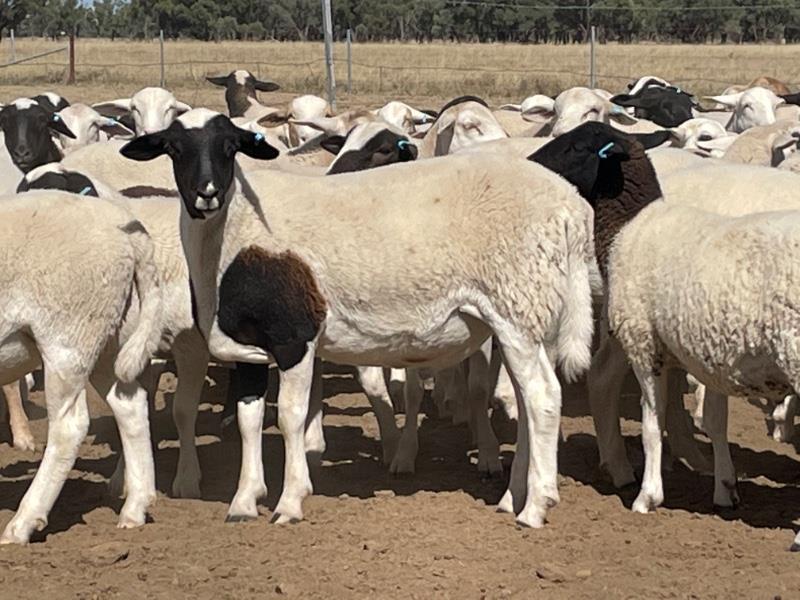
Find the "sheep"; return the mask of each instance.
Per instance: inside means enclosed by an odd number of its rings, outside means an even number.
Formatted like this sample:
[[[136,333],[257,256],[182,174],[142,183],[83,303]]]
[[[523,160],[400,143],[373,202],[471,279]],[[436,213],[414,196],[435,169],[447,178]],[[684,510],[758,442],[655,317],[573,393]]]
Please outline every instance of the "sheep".
[[[721,158],[726,148],[737,139],[738,135],[727,131],[723,125],[716,121],[706,118],[691,118],[677,127],[671,129],[673,136],[672,145],[701,155]]]
[[[449,366],[475,352],[492,333],[497,334],[509,372],[519,391],[520,427],[533,430],[528,451],[518,453],[511,485],[500,506],[507,510],[523,506],[517,520],[531,526],[542,527],[547,508],[558,502],[556,467],[560,387],[545,349],[550,348],[568,378],[576,376],[588,363],[592,324],[588,268],[592,261],[591,212],[570,185],[546,170],[525,161],[466,155],[404,164],[323,180],[261,170],[244,174],[235,167],[233,148],[254,158],[273,159],[278,153],[253,134],[239,129],[221,114],[199,108],[180,117],[168,130],[129,142],[121,152],[134,160],[147,160],[169,153],[183,202],[181,231],[195,293],[198,323],[215,357],[263,364],[272,356],[280,369],[279,424],[286,443],[285,485],[272,520],[280,524],[303,518],[302,501],[312,490],[304,454],[303,427],[306,417],[315,355],[336,362],[409,368],[409,394],[420,395],[419,369]],[[262,473],[243,473],[229,515],[256,517],[256,499],[265,492]],[[260,433],[263,404],[254,403],[251,414],[238,414],[244,437],[253,423]],[[520,487],[523,456],[528,457],[527,495]],[[175,143],[190,145],[192,152],[170,153]],[[343,243],[355,228],[361,232],[357,244]],[[366,222],[364,202],[372,203]],[[425,250],[434,239],[437,251]],[[513,236],[503,229],[513,222]]]
[[[401,130],[384,122],[371,122],[358,125],[345,136],[335,136],[322,141],[322,145],[336,157],[327,169],[326,174],[331,175],[339,173],[359,171],[399,162],[414,161],[418,155],[417,148]]]
[[[657,131],[660,127],[650,122],[644,120],[640,121],[630,116],[622,107],[615,105],[595,91],[584,87],[575,87],[564,91],[556,97],[552,110],[548,110],[544,107],[535,107],[527,112],[529,120],[549,121],[550,126],[540,131],[538,135],[546,135],[551,134],[556,137],[587,121],[597,121],[607,123],[613,121],[621,126],[620,128],[631,133],[646,133]]]
[[[74,137],[70,137],[61,133],[57,133],[58,141],[63,153],[69,152],[76,148],[106,140],[112,136],[132,137],[135,133],[118,121],[103,116],[94,109],[85,104],[75,103],[57,113]]]
[[[724,151],[723,158],[729,162],[766,166],[776,166],[784,160],[785,151],[797,145],[798,138],[800,138],[800,123],[780,120],[770,125],[753,127],[741,134],[732,141]],[[702,149],[713,149],[724,148],[728,140],[722,138],[718,140],[699,141],[698,146]]]
[[[155,498],[155,476],[149,438],[146,395],[136,381],[156,347],[161,304],[161,288],[152,261],[153,248],[143,226],[126,211],[109,203],[99,202],[91,205],[71,194],[49,191],[32,193],[29,197],[4,198],[0,205],[0,238],[3,248],[0,275],[0,382],[7,385],[43,364],[47,375],[45,384],[48,409],[48,442],[41,464],[18,509],[0,536],[0,544],[26,543],[34,530],[46,527],[47,516],[75,460],[89,426],[85,389],[89,380],[106,399],[114,412],[130,467],[126,476],[127,497],[117,526],[125,528],[143,525],[147,507]],[[92,236],[75,235],[90,225]],[[59,260],[53,261],[53,245],[58,248]]]
[[[20,98],[0,109],[0,123],[5,139],[5,144],[11,158],[18,169],[24,173],[42,164],[59,161],[62,157],[61,152],[51,137],[51,132],[70,137],[75,137],[58,114],[48,111],[37,102],[28,98]],[[15,187],[18,180],[12,183]]]
[[[14,448],[23,451],[31,451],[35,450],[35,441],[30,429],[28,420],[23,407],[23,394],[26,395],[29,388],[25,379],[21,379],[15,384],[2,385],[2,395],[5,399],[8,412],[8,421],[12,435],[12,441]]]
[[[165,128],[178,116],[192,108],[184,103],[177,100],[173,94],[167,90],[160,87],[146,87],[139,91],[129,98],[118,99],[94,104],[93,108],[102,115],[109,118],[118,119],[131,129],[138,135],[156,132]],[[132,122],[133,127],[129,127]]]
[[[628,108],[635,108],[634,116],[640,119],[647,119],[662,127],[676,127],[694,117],[695,102],[691,95],[677,88],[669,86],[646,86],[638,91],[614,96],[610,100],[613,104]]]
[[[662,417],[665,401],[663,381],[669,369],[685,369],[710,388],[706,391],[704,423],[711,439],[715,457],[714,504],[728,508],[737,504],[736,477],[727,442],[727,395],[761,396],[778,401],[800,389],[797,374],[800,357],[797,352],[796,333],[800,325],[795,309],[800,293],[796,283],[800,243],[800,215],[795,211],[756,214],[732,218],[673,203],[657,202],[646,208],[620,232],[609,260],[609,319],[612,330],[626,352],[643,390],[643,442],[645,450],[645,472],[641,490],[632,509],[643,514],[660,505],[663,500],[660,466]],[[800,552],[800,534],[790,549]],[[731,282],[738,282],[735,293],[731,293]]]
[[[426,158],[454,153],[461,149],[475,144],[508,137],[483,99],[471,96],[464,96],[452,100],[445,105],[419,145],[419,154],[421,158]]]
[[[703,165],[659,175],[666,203],[689,206],[706,211],[733,217],[768,211],[794,210],[800,207],[800,195],[793,184],[793,175],[773,169],[746,165],[735,165],[704,159]],[[628,367],[618,343],[611,338],[597,352],[589,374],[589,399],[597,433],[601,462],[611,475],[615,486],[622,487],[634,481],[632,469],[625,453],[623,440],[619,428],[619,414],[618,401],[621,384]],[[681,444],[680,453],[688,457],[693,453],[690,436],[675,436],[675,443]],[[702,467],[701,461],[695,456],[691,461]],[[694,236],[699,236],[696,230],[690,228]],[[672,421],[682,424],[680,419]]]
[[[210,76],[205,79],[211,83],[225,88],[225,96],[229,117],[244,117],[248,119],[257,119],[278,110],[278,109],[265,106],[259,103],[257,96],[257,91],[272,92],[279,90],[280,86],[276,83],[258,80],[247,70],[234,70],[226,76]]]
[[[548,96],[537,94],[527,98],[520,104],[506,104],[493,111],[494,116],[511,137],[528,137],[536,135],[548,124],[535,116],[540,113],[548,113],[553,111],[554,100]]]
[[[728,107],[733,111],[725,128],[735,133],[740,133],[755,126],[775,124],[776,118],[776,108],[785,101],[769,89],[761,87],[752,87],[738,93],[718,96],[710,96],[708,99]]]
[[[304,125],[299,123],[306,121],[311,121],[318,118],[333,117],[333,111],[328,102],[322,98],[312,95],[304,95],[292,99],[284,109],[277,109],[256,119],[260,125],[267,128],[286,127],[282,132],[283,141],[290,149],[302,145],[318,135],[317,128],[311,125]]]

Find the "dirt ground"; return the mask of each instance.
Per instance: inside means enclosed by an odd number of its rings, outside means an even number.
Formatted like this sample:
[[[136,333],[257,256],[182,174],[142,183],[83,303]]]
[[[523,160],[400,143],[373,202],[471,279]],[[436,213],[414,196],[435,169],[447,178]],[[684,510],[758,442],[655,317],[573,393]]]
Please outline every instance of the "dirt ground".
[[[159,498],[151,512],[153,522],[138,530],[115,529],[117,502],[108,496],[105,485],[115,465],[116,430],[107,408],[94,398],[92,428],[77,463],[50,517],[50,525],[27,547],[0,547],[0,598],[183,598],[305,597],[530,598],[800,598],[800,556],[787,552],[800,518],[800,464],[795,447],[768,439],[760,408],[742,401],[731,404],[730,433],[743,503],[738,510],[720,515],[712,511],[712,477],[689,471],[679,463],[665,473],[666,505],[648,517],[629,512],[637,489],[615,490],[596,473],[597,450],[582,386],[566,389],[560,462],[561,503],[550,512],[549,523],[543,530],[520,529],[510,516],[496,513],[492,507],[502,495],[506,480],[481,481],[477,473],[468,428],[437,418],[430,402],[420,430],[420,453],[414,478],[393,479],[382,466],[375,422],[364,396],[349,371],[334,369],[325,376],[327,450],[321,469],[314,473],[315,495],[305,502],[306,521],[290,526],[269,525],[270,508],[276,504],[282,471],[282,442],[269,410],[263,438],[269,496],[257,522],[225,525],[226,507],[236,488],[240,450],[236,434],[220,434],[219,413],[226,388],[209,379],[198,424],[203,500],[177,500],[167,497],[177,460],[177,441],[168,408],[175,382],[169,374],[163,378],[153,418]],[[0,527],[6,524],[27,488],[41,457],[10,449],[7,427],[0,425]],[[638,469],[643,465],[635,395],[628,398],[625,425],[629,453]],[[513,451],[514,427],[497,411],[493,419],[503,446],[507,478]],[[43,443],[47,434],[40,392],[29,407],[37,442]],[[697,435],[704,452],[711,454],[707,438]],[[211,376],[222,382],[226,377],[216,370]]]

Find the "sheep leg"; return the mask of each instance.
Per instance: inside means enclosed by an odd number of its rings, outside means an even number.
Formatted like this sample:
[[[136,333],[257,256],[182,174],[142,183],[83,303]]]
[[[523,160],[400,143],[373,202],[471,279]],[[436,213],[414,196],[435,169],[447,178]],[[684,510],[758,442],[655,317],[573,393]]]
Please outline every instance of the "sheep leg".
[[[703,408],[706,388],[693,376],[687,373],[686,378],[689,392],[694,394],[696,401],[696,406],[692,416],[695,427],[704,432],[703,419]]]
[[[396,411],[404,411],[405,407],[403,406],[405,385],[407,378],[405,370],[392,368],[389,371],[388,393],[393,402]]]
[[[639,494],[633,504],[633,512],[646,513],[660,505],[663,501],[663,484],[661,471],[662,453],[662,436],[665,424],[665,400],[667,379],[665,374],[657,375],[648,370],[635,366],[634,371],[642,391],[641,401],[642,405],[642,439],[645,457],[645,465],[642,486]]]
[[[625,376],[629,367],[624,351],[618,341],[607,335],[601,342],[600,347],[593,357],[587,378],[588,398],[596,432],[601,467],[605,468],[611,476],[614,486],[620,488],[630,484],[635,481],[632,467],[627,456],[624,440],[620,427],[620,398]]]
[[[530,460],[530,436],[528,425],[527,411],[523,401],[522,395],[517,386],[512,379],[512,386],[515,390],[515,395],[517,399],[517,429],[516,450],[512,463],[508,488],[498,504],[497,511],[512,514],[519,514],[523,509],[527,496],[527,476]]]
[[[404,474],[413,474],[415,470],[415,463],[418,450],[418,415],[424,392],[422,382],[417,369],[407,369],[406,374],[406,381],[404,389],[405,415],[405,422],[395,456],[390,466],[390,473],[395,475]]]
[[[395,455],[400,437],[400,433],[395,420],[394,407],[388,391],[381,367],[358,367],[357,372],[359,380],[364,391],[367,396],[378,423],[382,447],[383,461],[385,465],[390,465]]]
[[[230,505],[225,522],[236,522],[252,520],[258,517],[257,501],[267,495],[263,463],[262,434],[265,408],[266,384],[255,372],[248,372],[269,368],[264,365],[252,365],[238,362],[236,378],[238,385],[236,416],[241,437],[242,455],[237,491]],[[282,385],[279,397],[283,392]]]
[[[452,368],[453,370],[451,383],[446,392],[446,401],[452,414],[452,423],[456,425],[470,422],[469,404],[467,401],[468,390],[467,385],[467,375],[465,371],[466,361],[463,361]]]
[[[532,345],[510,329],[506,331],[497,331],[509,374],[521,398],[519,419],[527,421],[528,453],[526,499],[522,510],[517,517],[517,522],[522,525],[537,528],[544,526],[547,510],[559,502],[557,479],[557,455],[561,410],[561,389],[559,381],[542,345]],[[515,462],[520,455],[519,448],[515,456]]]
[[[48,439],[40,466],[17,511],[0,537],[0,544],[27,544],[34,529],[40,531],[46,527],[49,513],[67,478],[77,458],[80,445],[88,432],[89,420],[85,389],[87,378],[86,374],[67,369],[60,370],[45,359],[47,377],[45,388],[48,417]]]
[[[9,423],[12,434],[13,444],[16,449],[27,451],[35,451],[35,442],[32,434],[30,430],[29,422],[24,410],[23,399],[27,399],[28,387],[27,380],[24,378],[19,380],[18,384],[11,384],[3,386],[3,393],[6,399],[8,410]]]
[[[720,508],[731,508],[737,506],[740,501],[736,487],[737,481],[735,470],[730,453],[730,449],[727,438],[728,412],[728,397],[723,394],[707,389],[705,396],[704,416],[703,418],[707,433],[711,439],[714,456],[714,506]]]
[[[447,390],[452,384],[453,371],[450,367],[436,372],[434,376],[434,387],[432,396],[437,412],[438,418],[452,417],[449,407],[447,405],[447,398],[446,394]]]
[[[478,472],[489,476],[503,472],[499,456],[499,444],[492,427],[489,417],[490,374],[489,370],[492,351],[492,340],[490,337],[483,345],[480,350],[468,358],[469,365],[468,386],[471,417],[473,421],[477,439],[478,455]]]
[[[310,464],[317,466],[321,465],[322,457],[326,448],[323,425],[323,415],[322,363],[321,359],[316,359],[313,370],[313,377],[309,401],[309,406],[304,438],[306,456]]]
[[[516,398],[512,382],[505,366],[501,363],[499,367],[494,394],[494,398],[500,402],[504,409],[509,419],[514,420],[518,420],[517,405]],[[492,361],[499,360],[499,352],[492,356]]]
[[[695,440],[689,416],[684,408],[683,395],[686,389],[686,379],[682,371],[674,370],[668,374],[668,395],[666,399],[666,429],[673,458],[682,458],[694,471],[708,473],[711,469],[707,459],[700,450]]]
[[[278,397],[278,422],[284,439],[285,451],[284,488],[272,518],[272,522],[280,524],[303,520],[302,500],[313,492],[305,453],[304,430],[309,408],[310,396],[314,374],[316,342],[309,342],[305,356],[299,363],[290,369],[280,371],[280,389]]]
[[[774,422],[773,439],[778,442],[790,442],[794,435],[794,422],[797,411],[798,400],[795,395],[787,395],[781,403],[777,404],[772,412],[772,417]]]
[[[209,360],[209,352],[202,340],[194,340],[200,343],[187,343],[173,349],[178,381],[173,403],[172,414],[179,440],[179,454],[176,472],[171,489],[174,498],[201,498],[201,472],[195,439],[198,408],[205,382],[205,377]]]

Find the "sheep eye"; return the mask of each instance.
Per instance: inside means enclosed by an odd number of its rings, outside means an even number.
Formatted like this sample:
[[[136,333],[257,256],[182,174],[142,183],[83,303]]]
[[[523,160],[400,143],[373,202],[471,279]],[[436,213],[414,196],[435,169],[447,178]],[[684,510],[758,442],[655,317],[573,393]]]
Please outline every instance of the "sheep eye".
[[[713,137],[709,134],[706,133],[699,135],[698,140],[701,141],[709,141],[713,139]]]

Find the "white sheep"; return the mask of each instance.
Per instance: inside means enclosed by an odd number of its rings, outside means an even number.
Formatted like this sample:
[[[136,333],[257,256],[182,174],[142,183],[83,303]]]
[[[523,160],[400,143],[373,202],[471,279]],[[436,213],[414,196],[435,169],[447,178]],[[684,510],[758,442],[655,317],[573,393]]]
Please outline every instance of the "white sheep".
[[[135,140],[122,149],[127,156],[143,161],[168,152],[173,143],[192,144],[192,152],[172,155],[178,187],[184,200],[181,229],[196,297],[198,323],[215,357],[264,364],[272,355],[280,368],[279,421],[286,448],[285,486],[272,520],[281,523],[303,518],[302,501],[311,491],[303,437],[315,354],[334,362],[405,367],[416,384],[420,367],[448,367],[474,352],[493,333],[498,336],[510,374],[520,390],[520,427],[531,430],[530,450],[517,453],[511,485],[501,506],[508,511],[525,503],[517,519],[531,526],[542,527],[547,508],[558,502],[556,459],[561,389],[545,350],[549,346],[569,377],[578,374],[588,363],[592,324],[588,265],[594,261],[591,242],[592,213],[570,185],[548,171],[526,161],[467,156],[403,164],[326,179],[300,177],[267,170],[233,173],[234,157],[219,153],[226,141],[252,157],[274,158],[278,153],[252,134],[234,127],[226,117],[207,110],[194,110],[179,118],[167,131]],[[262,473],[243,473],[229,515],[256,516],[256,501],[265,491]],[[257,403],[250,414],[238,413],[244,436],[253,422],[260,434],[263,403]],[[359,230],[358,243],[348,243],[353,230]],[[530,472],[523,490],[518,474]]]
[[[5,527],[0,543],[26,543],[34,530],[46,527],[47,517],[73,465],[89,426],[85,389],[89,381],[106,398],[115,415],[129,466],[125,483],[127,498],[120,515],[119,527],[132,527],[144,524],[146,507],[155,499],[155,477],[149,435],[146,394],[135,380],[145,367],[158,342],[161,302],[161,291],[152,259],[153,248],[143,227],[129,213],[107,202],[89,204],[75,195],[47,191],[0,201],[0,238],[3,251],[0,270],[0,383],[7,384],[43,365],[46,373],[45,391],[48,408],[48,440],[42,462],[14,517]],[[58,246],[58,260],[53,260],[53,246]],[[75,235],[89,228],[92,235]]]
[[[135,134],[121,122],[102,115],[90,106],[79,103],[75,103],[58,112],[58,114],[75,137],[71,138],[61,133],[56,133],[60,146],[65,153],[77,148],[104,141],[113,136],[131,137]]]
[[[665,380],[669,369],[685,369],[706,385],[704,425],[712,441],[715,463],[714,504],[729,508],[737,503],[736,477],[727,442],[727,396],[759,396],[779,401],[799,388],[800,358],[797,340],[800,318],[794,307],[800,302],[800,252],[800,214],[796,211],[762,213],[731,218],[675,203],[655,202],[640,212],[617,236],[609,261],[609,325],[625,351],[642,389],[645,471],[641,490],[632,510],[645,513],[660,505],[664,498],[660,466],[664,407],[667,402]],[[800,551],[800,534],[791,549]]]
[[[159,87],[146,87],[139,91],[129,98],[125,98],[93,104],[93,108],[106,117],[121,119],[132,119],[136,135],[141,135],[155,132],[165,129],[176,117],[191,109],[188,105],[177,100],[171,92]]]
[[[481,143],[509,137],[485,102],[479,98],[470,96],[465,96],[454,99],[445,105],[419,145],[419,154],[421,158],[426,158],[455,153],[461,149]]]
[[[785,101],[770,90],[763,87],[753,87],[734,94],[707,97],[708,99],[728,107],[733,111],[726,126],[729,131],[740,133],[752,127],[776,123],[776,108]]]

